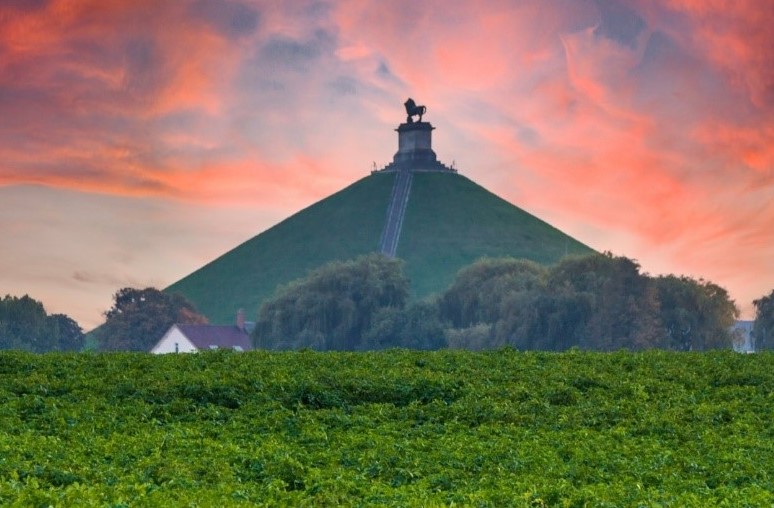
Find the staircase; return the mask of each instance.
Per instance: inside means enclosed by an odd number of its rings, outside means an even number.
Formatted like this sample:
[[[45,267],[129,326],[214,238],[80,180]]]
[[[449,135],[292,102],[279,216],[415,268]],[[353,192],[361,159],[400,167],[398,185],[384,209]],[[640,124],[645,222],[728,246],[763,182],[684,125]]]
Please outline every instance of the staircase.
[[[395,257],[399,239],[412,184],[412,172],[407,170],[396,171],[396,178],[394,183],[388,208],[385,222],[380,241],[380,252],[389,257]]]

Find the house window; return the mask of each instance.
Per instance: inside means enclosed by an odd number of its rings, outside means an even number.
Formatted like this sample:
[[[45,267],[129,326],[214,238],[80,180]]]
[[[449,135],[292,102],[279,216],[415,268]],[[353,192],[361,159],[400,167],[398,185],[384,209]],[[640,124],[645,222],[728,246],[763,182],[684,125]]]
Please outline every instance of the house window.
[[[175,353],[178,353],[179,351],[179,346],[177,342],[175,342]]]

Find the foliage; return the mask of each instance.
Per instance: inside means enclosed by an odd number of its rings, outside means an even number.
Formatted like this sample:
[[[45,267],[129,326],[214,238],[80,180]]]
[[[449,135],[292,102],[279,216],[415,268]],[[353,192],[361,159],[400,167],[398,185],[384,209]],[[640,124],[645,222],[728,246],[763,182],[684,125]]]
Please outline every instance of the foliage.
[[[362,349],[375,350],[398,347],[425,350],[441,349],[447,345],[445,338],[445,327],[440,318],[437,303],[429,301],[414,302],[404,309],[393,307],[383,307],[377,311],[369,328],[363,332]]]
[[[53,347],[49,347],[44,351],[79,351],[83,349],[85,341],[85,337],[82,328],[72,319],[68,316],[63,314],[54,314],[48,316],[48,325],[50,329],[51,337],[53,337],[54,343]]]
[[[7,294],[0,302],[0,349],[18,349],[36,352],[55,351],[77,351],[83,347],[84,337],[82,330],[76,322],[67,316],[62,314],[47,315],[42,303],[26,295],[22,297],[14,297]]]
[[[483,323],[478,324],[462,328],[450,328],[445,331],[445,336],[449,348],[456,349],[465,349],[473,351],[479,351],[492,349],[493,337],[493,329],[492,325]]]
[[[398,347],[429,349],[447,347],[477,350],[510,346],[522,350],[565,350],[575,346],[585,350],[649,349],[704,350],[730,347],[732,339],[730,328],[739,313],[724,289],[710,282],[672,275],[653,278],[641,273],[636,261],[608,253],[569,257],[548,268],[528,260],[483,258],[460,271],[452,285],[436,299],[417,302],[405,307],[409,283],[401,273],[401,263],[372,254],[347,263],[334,262],[287,286],[261,308],[254,336],[257,347],[272,349],[312,348],[322,350],[362,350]]]
[[[774,289],[770,294],[754,301],[754,305],[756,309],[755,321],[753,327],[753,332],[755,340],[755,350],[765,350],[774,349]]]
[[[496,259],[484,258],[461,270],[453,283],[443,294],[439,302],[441,315],[456,328],[463,328],[482,323],[492,323],[501,319],[506,314],[521,307],[514,304],[513,299],[521,295],[529,295],[535,291],[545,289],[546,268],[530,261],[510,258]]]
[[[583,349],[610,350],[625,348],[633,350],[661,346],[659,340],[664,334],[658,322],[658,311],[656,295],[648,277],[639,272],[639,265],[633,260],[606,254],[567,258],[551,269],[548,285],[552,295],[583,302],[583,315],[573,316],[575,344],[561,344],[566,347],[577,345]]]
[[[165,293],[154,288],[137,289],[126,287],[116,292],[114,296],[114,304],[105,314],[106,322],[94,332],[101,350],[148,351],[162,338],[164,333],[174,324],[206,324],[208,320],[199,314],[194,306],[181,295]]]
[[[353,350],[362,346],[362,337],[370,327],[376,313],[385,308],[403,308],[408,298],[408,280],[403,276],[401,262],[381,255],[371,254],[351,261],[330,263],[312,272],[307,278],[298,280],[279,290],[276,296],[262,305],[253,335],[256,345],[263,348],[280,349],[307,347],[322,350]]]
[[[457,272],[483,257],[509,257],[529,260],[545,266],[556,263],[567,255],[585,255],[595,253],[592,249],[522,209],[502,199],[462,175],[427,172],[414,175],[397,255],[406,262],[405,272],[412,284],[412,294],[419,299],[445,291],[454,281]]]
[[[509,258],[481,260],[460,271],[455,281],[439,300],[440,315],[453,326],[446,334],[449,345],[454,347],[489,348],[508,345],[519,349],[562,350],[574,347],[590,350],[665,348],[683,350],[701,350],[731,347],[731,335],[729,329],[738,313],[724,289],[707,281],[672,276],[653,278],[641,273],[639,265],[633,260],[606,254],[568,257],[548,268],[526,261]]]
[[[738,311],[730,299],[726,290],[708,281],[670,275],[659,277],[655,279],[660,307],[660,315],[667,337],[667,348],[684,351],[729,348],[732,339],[730,329],[738,316]]]
[[[732,352],[684,353],[653,351],[642,353],[537,353],[503,349],[482,353],[462,351],[417,352],[398,350],[374,353],[256,352],[238,354],[224,351],[161,356],[133,353],[80,354],[0,352],[0,505],[7,506],[558,506],[771,506],[774,501],[774,433],[768,419],[774,412],[774,355],[740,355]]]

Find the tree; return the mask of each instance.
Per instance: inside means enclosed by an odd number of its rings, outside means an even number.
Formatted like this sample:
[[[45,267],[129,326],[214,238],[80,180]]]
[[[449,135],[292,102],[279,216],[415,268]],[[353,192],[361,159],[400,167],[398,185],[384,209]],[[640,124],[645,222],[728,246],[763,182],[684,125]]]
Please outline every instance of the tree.
[[[441,318],[448,321],[456,328],[464,328],[483,323],[495,323],[505,314],[511,313],[515,308],[513,300],[517,295],[541,290],[545,284],[546,269],[532,261],[510,258],[484,258],[460,270],[450,288],[444,292],[439,301]]]
[[[102,350],[148,351],[173,324],[207,324],[206,318],[198,313],[194,305],[179,294],[169,294],[154,288],[137,289],[128,287],[121,289],[114,294],[114,304],[105,314],[106,322],[95,331],[96,338]]]
[[[480,324],[489,325],[489,347],[511,346],[521,349],[561,350],[576,346],[587,349],[608,350],[621,348],[638,349],[658,346],[661,334],[655,290],[647,276],[640,274],[638,264],[632,260],[607,254],[566,258],[556,265],[546,268],[528,261],[515,259],[483,259],[461,270],[451,287],[442,296],[440,302],[441,316],[458,329],[471,329],[470,333],[446,335],[456,341],[471,342],[466,336],[474,337],[477,344],[484,340],[483,328],[475,328]]]
[[[38,351],[42,349],[42,343],[45,339],[47,315],[42,303],[26,295],[21,298],[7,295],[0,302],[0,346],[4,349],[21,349],[31,351]]]
[[[450,328],[446,330],[446,338],[449,349],[463,349],[476,351],[488,349],[492,349],[492,324],[480,323],[478,324],[462,328]]]
[[[445,337],[445,327],[440,318],[438,306],[435,302],[422,301],[414,303],[405,308],[385,307],[378,310],[375,314],[371,324],[363,336],[363,349],[381,349],[397,347],[414,349],[433,350],[442,348],[447,345]]]
[[[520,349],[564,350],[572,347],[593,350],[664,348],[683,350],[701,350],[730,347],[732,338],[729,330],[739,312],[724,289],[707,281],[675,276],[653,278],[640,272],[640,265],[634,260],[606,253],[566,258],[555,265],[547,268],[517,259],[483,259],[461,270],[452,285],[440,298],[440,315],[454,327],[445,333],[450,347],[500,347],[508,345]],[[773,330],[774,326],[763,324],[761,330]],[[771,305],[762,298],[761,306]]]
[[[535,325],[539,318],[537,302],[545,292],[546,279],[548,272],[546,268],[531,261],[512,258],[484,258],[460,270],[453,284],[442,296],[439,303],[441,317],[451,323],[457,330],[447,330],[446,337],[451,347],[489,348],[500,347],[507,345],[522,349],[531,349],[537,347]]]
[[[66,315],[62,314],[53,314],[48,317],[48,328],[50,329],[52,338],[55,340],[54,349],[60,351],[80,351],[84,345],[84,336],[82,328],[76,322]]]
[[[507,337],[506,344],[521,350],[553,350],[560,351],[581,344],[585,328],[593,309],[590,295],[583,293],[566,292],[552,293],[545,289],[531,294],[523,294],[524,300],[515,301],[510,298],[505,304],[513,307],[513,312],[495,324],[495,337]]]
[[[42,303],[26,295],[22,297],[14,297],[7,294],[0,302],[0,349],[20,349],[35,352],[80,350],[83,345],[83,332],[75,321],[63,314],[47,315]]]
[[[608,350],[621,348],[638,349],[657,346],[661,330],[658,320],[658,309],[655,292],[647,276],[640,274],[638,263],[623,257],[608,254],[566,258],[556,265],[546,268],[528,261],[515,259],[484,259],[460,271],[452,286],[440,297],[441,316],[458,329],[466,329],[481,324],[489,325],[489,347],[511,346],[520,349],[561,350],[576,346],[587,349]],[[475,341],[480,342],[484,336],[481,329],[475,328]],[[459,335],[446,335],[457,340]]]
[[[657,295],[649,277],[640,273],[638,264],[634,260],[605,253],[586,256],[566,258],[550,270],[548,281],[549,294],[572,306],[578,301],[583,301],[585,315],[573,317],[576,345],[584,349],[609,350],[624,348],[634,350],[662,346],[663,330],[659,320]],[[566,315],[573,315],[572,310],[560,305],[556,311]]]
[[[256,346],[271,349],[290,349],[306,347],[323,350],[350,350],[362,348],[364,334],[370,327],[377,312],[386,308],[403,309],[408,298],[409,283],[402,271],[402,262],[376,253],[345,262],[336,261],[323,266],[312,272],[305,278],[293,282],[279,289],[273,298],[265,302],[261,307],[253,335]]]
[[[755,321],[753,327],[753,335],[755,342],[755,350],[761,350],[774,349],[774,289],[770,294],[754,301],[753,303],[756,309]]]
[[[732,335],[730,329],[738,315],[738,311],[726,290],[710,282],[683,276],[668,275],[656,278],[654,282],[657,289],[661,320],[663,324],[667,341],[664,347],[681,351],[729,348],[732,344]]]

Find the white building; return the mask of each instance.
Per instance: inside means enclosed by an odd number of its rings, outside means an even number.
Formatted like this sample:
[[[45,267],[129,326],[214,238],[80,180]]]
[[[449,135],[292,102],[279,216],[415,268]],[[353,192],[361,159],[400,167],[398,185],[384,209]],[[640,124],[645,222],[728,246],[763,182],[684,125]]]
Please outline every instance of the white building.
[[[246,351],[252,349],[251,339],[246,329],[243,311],[238,312],[236,325],[206,325],[174,324],[150,351],[155,354],[196,352],[204,350],[221,349],[232,349],[238,351]]]

